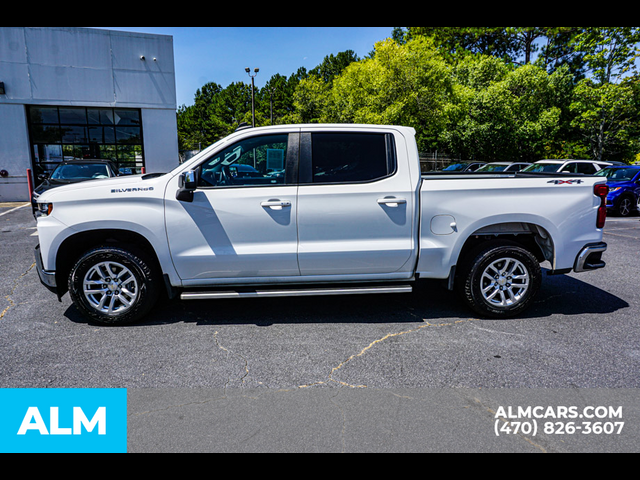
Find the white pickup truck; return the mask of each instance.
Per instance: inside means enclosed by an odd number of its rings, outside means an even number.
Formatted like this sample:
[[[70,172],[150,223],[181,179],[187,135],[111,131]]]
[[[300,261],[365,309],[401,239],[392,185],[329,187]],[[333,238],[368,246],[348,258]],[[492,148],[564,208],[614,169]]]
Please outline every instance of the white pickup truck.
[[[184,300],[392,293],[409,293],[419,279],[441,279],[483,318],[513,318],[530,306],[540,287],[544,262],[549,262],[551,275],[603,269],[603,230],[606,219],[607,179],[571,174],[422,174],[414,130],[406,127],[358,125],[291,125],[241,130],[220,141],[170,173],[94,181],[51,190],[38,198],[36,212],[40,242],[35,253],[40,280],[61,299],[68,291],[79,310],[93,322],[118,326],[143,319],[162,295]]]

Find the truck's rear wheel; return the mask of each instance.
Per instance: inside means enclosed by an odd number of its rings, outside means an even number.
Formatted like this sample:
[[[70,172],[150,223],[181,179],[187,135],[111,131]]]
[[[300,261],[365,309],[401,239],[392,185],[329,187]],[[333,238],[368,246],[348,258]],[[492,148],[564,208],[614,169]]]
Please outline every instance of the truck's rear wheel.
[[[158,300],[158,292],[154,271],[142,255],[135,254],[124,249],[109,247],[100,247],[87,253],[80,258],[69,275],[69,289],[72,300],[83,315],[96,322],[105,325],[125,325],[138,321],[148,313]]]
[[[475,312],[484,317],[497,318],[512,318],[530,307],[541,287],[542,270],[535,256],[526,250],[516,245],[505,243],[495,243],[475,252],[469,259],[469,264],[462,270],[459,284],[460,292],[466,302]]]

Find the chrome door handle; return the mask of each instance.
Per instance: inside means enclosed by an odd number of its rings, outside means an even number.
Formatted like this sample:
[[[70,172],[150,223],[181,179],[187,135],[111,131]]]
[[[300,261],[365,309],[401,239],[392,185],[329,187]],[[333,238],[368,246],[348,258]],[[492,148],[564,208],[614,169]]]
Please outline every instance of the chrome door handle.
[[[378,202],[379,205],[383,205],[395,208],[399,207],[399,205],[406,205],[408,200],[404,199],[392,198],[385,198],[383,199],[379,199]]]
[[[270,208],[273,210],[281,210],[284,208],[291,208],[293,204],[289,201],[271,200],[270,201],[266,201],[261,203],[262,208]]]

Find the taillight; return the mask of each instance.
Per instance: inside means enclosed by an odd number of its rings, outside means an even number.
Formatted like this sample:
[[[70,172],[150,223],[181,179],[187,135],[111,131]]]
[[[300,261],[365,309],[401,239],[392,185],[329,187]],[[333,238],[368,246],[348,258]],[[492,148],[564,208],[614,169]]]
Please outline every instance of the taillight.
[[[607,218],[607,209],[606,204],[609,193],[609,189],[608,185],[604,184],[597,184],[594,188],[594,194],[601,199],[601,205],[598,210],[597,221],[597,229],[603,229],[605,226]]]

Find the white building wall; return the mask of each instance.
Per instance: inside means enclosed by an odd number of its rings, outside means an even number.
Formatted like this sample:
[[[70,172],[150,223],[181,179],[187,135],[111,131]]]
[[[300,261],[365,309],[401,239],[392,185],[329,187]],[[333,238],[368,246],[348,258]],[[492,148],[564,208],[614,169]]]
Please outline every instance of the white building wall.
[[[0,104],[0,170],[5,170],[9,174],[7,178],[0,178],[0,203],[27,200],[29,196],[26,172],[31,166],[30,148],[25,110],[22,105],[12,105]]]
[[[178,166],[178,145],[176,119],[177,108],[173,45],[173,37],[72,27],[0,27],[0,81],[5,84],[6,94],[0,96],[0,169],[10,172],[12,187],[8,187],[10,179],[0,179],[0,201],[17,201],[28,200],[26,170],[31,167],[31,158],[25,114],[25,105],[41,105],[134,108],[142,109],[145,156],[147,172],[167,171]]]
[[[179,165],[178,155],[177,120],[176,109],[165,110],[155,109],[142,109],[142,120],[144,127],[144,149],[147,160],[147,173],[167,173],[173,170]],[[148,159],[153,159],[152,163]]]

